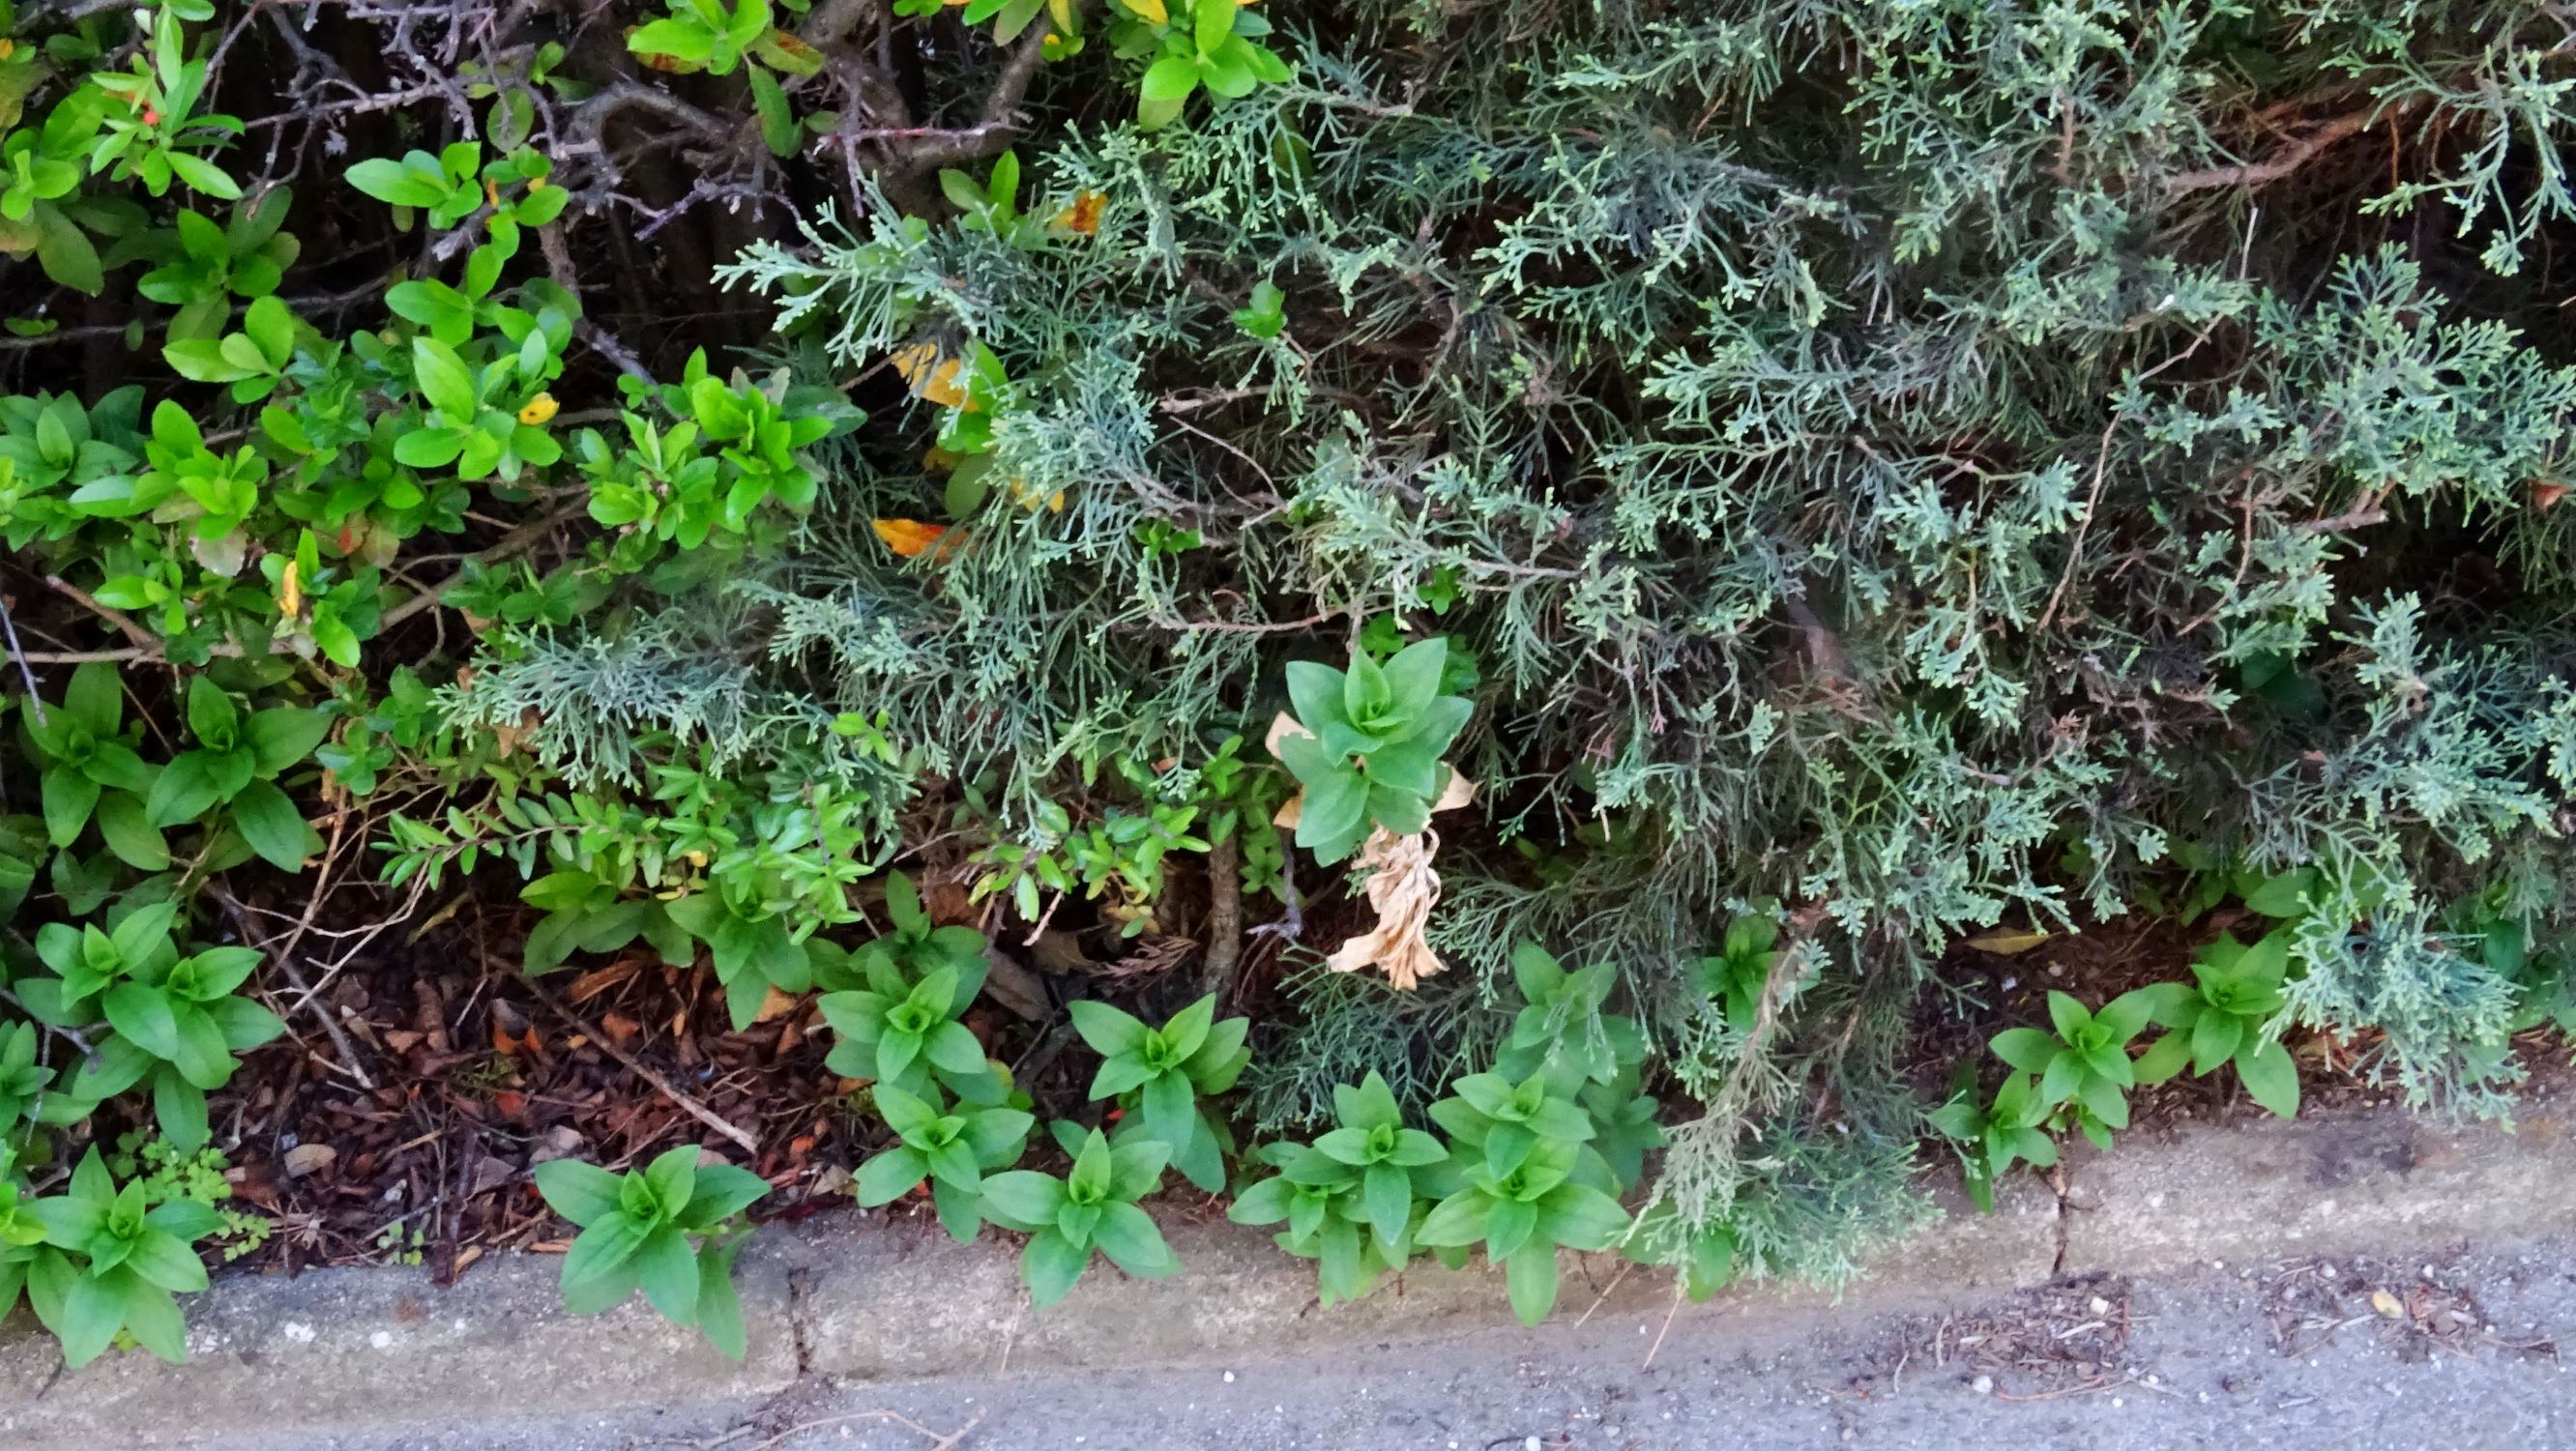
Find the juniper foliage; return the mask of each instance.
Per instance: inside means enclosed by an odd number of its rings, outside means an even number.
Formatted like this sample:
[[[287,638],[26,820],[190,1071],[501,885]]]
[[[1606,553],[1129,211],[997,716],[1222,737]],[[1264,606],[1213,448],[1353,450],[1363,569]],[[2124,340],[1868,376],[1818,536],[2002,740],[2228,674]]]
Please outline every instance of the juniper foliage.
[[[1704,0],[1354,4],[1274,12],[1295,78],[1148,134],[1075,84],[1039,91],[1021,155],[1034,216],[1100,192],[1100,226],[1032,246],[948,221],[914,227],[883,197],[742,253],[724,277],[771,300],[793,365],[847,379],[909,345],[991,349],[1011,384],[993,419],[995,488],[938,551],[898,559],[865,521],[940,518],[943,483],[922,461],[943,409],[896,393],[841,458],[805,548],[605,641],[503,640],[474,694],[591,720],[562,764],[611,779],[633,771],[634,722],[751,758],[794,752],[815,719],[878,710],[935,781],[994,779],[981,829],[1010,837],[1101,757],[1187,764],[1270,718],[1286,659],[1339,657],[1375,620],[1447,635],[1481,667],[1461,767],[1486,784],[1472,822],[1444,821],[1436,944],[1457,968],[1399,1010],[1352,983],[1306,981],[1304,1037],[1263,1054],[1261,1117],[1313,1117],[1326,1085],[1378,1069],[1416,1101],[1492,1049],[1514,940],[1616,966],[1697,1115],[1677,1128],[1647,1223],[1667,1254],[1726,1224],[1759,1268],[1837,1273],[1852,1245],[1903,1223],[1915,1108],[1888,1068],[1954,934],[2007,918],[2054,930],[2122,913],[2183,839],[2268,867],[2321,867],[2288,1010],[2296,1022],[2375,1030],[2377,1061],[2415,1097],[2478,1102],[2516,989],[2430,925],[2444,903],[2496,887],[2535,938],[2564,926],[2576,720],[2568,684],[2570,364],[2569,22],[2559,8],[2488,0],[2129,6],[2101,0]],[[1688,977],[1732,917],[1764,897],[1791,904],[1770,1013],[1744,1033]],[[1265,281],[1285,293],[1275,336],[1235,321]],[[1147,548],[1154,524],[1197,532],[1196,548]]]

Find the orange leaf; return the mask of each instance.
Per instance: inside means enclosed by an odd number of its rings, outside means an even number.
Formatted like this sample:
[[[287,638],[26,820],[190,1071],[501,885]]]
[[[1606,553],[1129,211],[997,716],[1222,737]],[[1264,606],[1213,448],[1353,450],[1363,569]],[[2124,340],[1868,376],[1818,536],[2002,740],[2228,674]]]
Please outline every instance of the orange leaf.
[[[1067,231],[1086,236],[1095,235],[1107,200],[1104,193],[1086,190],[1077,193],[1072,204],[1060,211],[1054,219],[1054,225]]]
[[[936,344],[921,342],[897,350],[889,357],[892,364],[916,396],[944,407],[963,409],[969,401],[967,390],[957,382],[963,359],[955,357],[942,358]]]
[[[873,530],[897,556],[909,558],[923,554],[947,532],[946,527],[908,519],[876,519],[871,521]]]
[[[2560,484],[2534,481],[2529,486],[2532,503],[2539,511],[2546,512],[2568,493],[2568,486]]]

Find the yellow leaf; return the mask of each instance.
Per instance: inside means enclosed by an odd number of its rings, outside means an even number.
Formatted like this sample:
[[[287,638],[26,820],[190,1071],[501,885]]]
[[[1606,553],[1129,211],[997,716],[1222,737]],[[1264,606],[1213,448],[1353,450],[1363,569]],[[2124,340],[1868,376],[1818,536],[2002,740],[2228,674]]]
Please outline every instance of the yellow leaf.
[[[1085,236],[1096,235],[1106,199],[1105,194],[1097,191],[1080,191],[1071,203],[1053,218],[1053,225],[1063,230]]]
[[[1967,945],[1983,952],[2004,956],[2018,955],[2050,940],[2054,934],[2006,928],[1998,928],[1968,939]]]
[[[2370,1300],[2375,1311],[2385,1318],[2394,1320],[2403,1318],[2404,1308],[2399,1299],[2384,1289],[2374,1289],[2371,1293]]]
[[[931,548],[947,532],[946,527],[908,519],[873,519],[870,524],[880,538],[896,555],[908,558],[918,556]]]
[[[1154,24],[1168,24],[1168,12],[1163,0],[1120,0],[1123,5],[1137,15]]]
[[[554,418],[559,410],[559,403],[547,392],[541,391],[516,413],[518,423],[532,426],[545,424]]]
[[[281,617],[293,619],[300,615],[301,598],[298,561],[290,557],[285,564],[280,583],[278,600]]]
[[[961,358],[942,358],[935,344],[925,342],[911,345],[893,352],[890,361],[915,395],[944,407],[965,408],[969,394],[956,382],[962,363]]]

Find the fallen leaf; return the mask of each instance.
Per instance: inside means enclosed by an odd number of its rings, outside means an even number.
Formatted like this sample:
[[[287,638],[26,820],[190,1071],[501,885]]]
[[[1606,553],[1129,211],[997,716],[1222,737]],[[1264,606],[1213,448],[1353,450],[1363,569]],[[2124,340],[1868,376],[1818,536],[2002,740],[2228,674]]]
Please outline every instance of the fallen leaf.
[[[504,757],[511,755],[523,744],[535,736],[542,724],[542,718],[536,709],[532,706],[524,709],[517,723],[496,726],[493,732],[497,755]]]
[[[798,1000],[785,994],[775,987],[770,987],[754,1019],[755,1023],[770,1022],[795,1010]]]
[[[2568,493],[2568,485],[2534,481],[2529,485],[2531,500],[2535,508],[2543,512],[2548,511]]]
[[[299,580],[299,562],[290,558],[284,565],[277,598],[281,617],[290,620],[299,617],[302,598]]]
[[[2054,934],[2009,928],[1997,928],[1967,939],[1966,945],[1986,953],[2002,956],[2018,955],[2050,940]]]
[[[1086,190],[1077,193],[1072,203],[1057,214],[1053,224],[1066,231],[1085,236],[1096,235],[1107,197],[1102,192]]]
[[[544,1134],[530,1155],[530,1166],[575,1156],[581,1152],[586,1141],[581,1133],[567,1125],[555,1125]]]
[[[2403,1306],[2399,1299],[2385,1289],[2373,1289],[2370,1298],[2374,1310],[2383,1317],[2393,1320],[2402,1318],[2404,1311]]]
[[[624,981],[633,975],[637,967],[635,959],[626,958],[583,974],[566,991],[566,999],[575,1006],[584,1004],[609,988]]]
[[[329,1144],[317,1143],[301,1143],[285,1152],[284,1163],[289,1178],[307,1177],[328,1167],[336,1160],[338,1150]]]
[[[947,533],[947,527],[908,519],[874,519],[871,526],[884,543],[898,556],[908,558],[918,556],[929,549]]]
[[[1029,969],[988,944],[983,952],[989,970],[984,988],[992,999],[1023,1020],[1034,1022],[1041,1021],[1051,1013],[1052,1005],[1043,984]]]
[[[964,360],[959,357],[943,357],[935,344],[924,342],[906,346],[890,354],[890,361],[915,395],[941,406],[962,410],[968,404],[968,392],[957,380]]]

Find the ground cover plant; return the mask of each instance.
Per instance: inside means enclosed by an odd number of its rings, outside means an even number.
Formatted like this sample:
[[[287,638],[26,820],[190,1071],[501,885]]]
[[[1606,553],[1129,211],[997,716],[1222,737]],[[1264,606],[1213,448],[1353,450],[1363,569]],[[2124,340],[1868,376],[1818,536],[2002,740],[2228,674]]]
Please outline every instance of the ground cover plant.
[[[1183,1180],[1317,1262],[1322,1299],[1355,1298],[1419,1255],[1491,1264],[1524,1316],[1548,1311],[1563,1250],[1620,1250],[1706,1293],[1738,1273],[1836,1277],[1925,1213],[1920,1170],[1955,1142],[1977,1193],[2078,1134],[2108,1145],[2153,1094],[2235,1095],[2281,1115],[2356,1077],[2423,1104],[2497,1112],[2570,1007],[2564,951],[2576,744],[2569,601],[2571,25],[2557,9],[2495,1],[2184,6],[1781,0],[1307,4],[1276,0],[618,0],[606,6],[0,3],[0,696],[0,1307],[25,1297],[78,1361],[123,1340],[166,1354],[200,1240],[291,1263],[416,1256],[451,1283],[493,1248],[560,1244],[581,1307],[645,1296],[729,1349],[736,1224],[856,1199],[1023,1234],[1031,1291],[1174,1266],[1138,1201]],[[2011,997],[2026,967],[2107,938],[2141,951]]]

